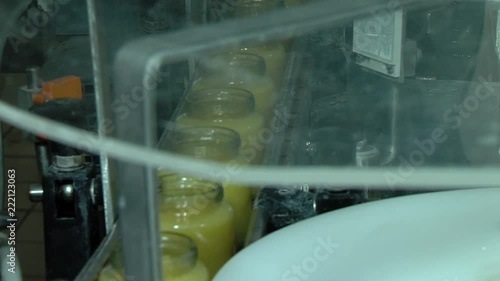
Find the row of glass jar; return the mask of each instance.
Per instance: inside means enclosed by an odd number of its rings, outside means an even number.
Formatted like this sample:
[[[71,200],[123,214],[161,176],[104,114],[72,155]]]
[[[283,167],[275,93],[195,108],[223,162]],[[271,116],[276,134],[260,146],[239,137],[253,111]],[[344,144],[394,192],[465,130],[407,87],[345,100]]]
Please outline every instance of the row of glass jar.
[[[243,247],[250,220],[252,198],[251,187],[230,184],[231,171],[237,171],[240,165],[259,164],[263,159],[265,144],[259,143],[258,135],[270,118],[277,98],[278,88],[275,81],[281,81],[285,62],[285,50],[279,42],[268,45],[250,48],[241,48],[215,55],[204,61],[200,61],[200,76],[193,83],[181,106],[180,114],[175,118],[175,128],[165,145],[165,149],[188,156],[226,163],[229,171],[217,171],[212,182],[159,170],[158,175],[161,183],[162,201],[160,209],[160,226],[162,231],[172,231],[184,234],[192,238],[198,247],[200,260],[207,266],[210,278],[226,263],[237,250]]]
[[[258,135],[270,118],[277,92],[274,81],[264,73],[266,64],[260,55],[241,52],[232,52],[214,56],[222,65],[221,69],[207,67],[202,71],[202,75],[193,84],[182,106],[182,110],[175,122],[175,128],[166,145],[166,149],[192,157],[226,163],[229,170],[237,171],[239,165],[259,164],[263,158],[265,145],[258,142]],[[173,175],[162,169],[158,174],[165,197],[160,211],[161,229],[165,231],[174,229],[193,238],[198,246],[200,259],[208,266],[211,278],[236,251],[243,246],[250,218],[252,196],[250,187],[231,184],[228,171],[218,171],[218,175],[214,175],[214,182],[203,181],[180,175]],[[174,193],[183,197],[192,190],[201,188],[189,203],[169,195]],[[180,209],[189,206],[192,213],[187,224],[184,218],[188,217],[184,211],[179,215]],[[216,190],[221,188],[216,182],[222,182],[222,192],[214,191],[207,193],[207,189]],[[169,207],[168,200],[176,203]],[[190,190],[184,188],[188,186]]]
[[[257,164],[262,161],[265,145],[259,142],[257,136],[271,118],[283,77],[285,62],[285,47],[280,41],[256,46],[235,48],[199,61],[199,74],[182,103],[180,113],[175,119],[175,128],[162,149],[197,158],[227,163],[229,169],[236,171],[239,165]],[[166,249],[163,260],[164,276],[173,281],[203,281],[212,279],[216,273],[237,251],[243,247],[249,224],[252,200],[251,187],[229,184],[230,174],[225,171],[215,175],[213,181],[204,180],[159,169],[158,174],[160,185],[160,228],[163,234],[162,249]],[[272,7],[269,3],[276,1],[251,1],[241,0],[240,11],[249,11],[254,14]],[[175,244],[183,245],[182,239],[189,240],[192,245],[191,249],[198,254],[185,254],[196,261],[189,263],[175,261],[179,248]],[[100,281],[122,280],[120,272],[121,266],[111,263],[101,272]]]

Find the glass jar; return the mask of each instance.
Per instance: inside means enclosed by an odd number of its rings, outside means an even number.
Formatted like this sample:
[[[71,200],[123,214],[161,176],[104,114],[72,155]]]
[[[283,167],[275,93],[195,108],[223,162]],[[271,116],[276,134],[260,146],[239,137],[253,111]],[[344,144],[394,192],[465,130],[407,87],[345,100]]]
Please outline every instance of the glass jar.
[[[201,73],[200,78],[194,81],[191,90],[195,91],[212,88],[235,88],[249,91],[253,95],[255,102],[255,111],[266,117],[270,116],[275,104],[277,98],[275,85],[272,79],[265,75],[266,71],[266,65],[264,59],[258,55],[240,52],[230,52],[213,56],[209,59],[202,61]]]
[[[223,200],[223,192],[221,186],[216,183],[175,174],[161,177],[161,187],[160,192],[161,198],[159,218],[160,216],[160,227],[161,231],[172,232],[183,234],[193,239],[196,244],[198,251],[200,260],[207,266],[209,272],[210,278],[213,278],[219,269],[230,259],[234,252],[235,246],[234,217],[233,211],[230,205]]]
[[[188,155],[195,158],[212,160],[220,162],[228,162],[233,160],[238,157],[240,146],[240,135],[235,131],[228,128],[212,126],[214,127],[199,127],[179,129],[174,130],[166,145],[167,149],[184,155]]]
[[[272,79],[275,85],[275,89],[280,89],[283,81],[283,75],[285,67],[286,57],[285,47],[282,43],[278,42],[271,42],[264,44],[256,45],[237,48],[238,52],[246,53],[260,56],[264,59],[266,67],[266,71],[265,75]]]
[[[170,232],[162,232],[161,238],[162,262],[163,280],[168,281],[209,281],[209,273],[207,268],[198,258],[198,252],[194,241],[190,237],[183,235]]]
[[[202,262],[198,260],[198,252],[194,241],[187,236],[170,232],[161,232],[162,265],[163,280],[168,281],[209,281],[209,273],[207,268]],[[107,265],[104,266],[99,275],[97,281],[123,281],[123,264],[115,258],[117,254],[119,255],[119,248],[116,248],[112,254]]]
[[[276,84],[277,88],[279,88],[282,82],[281,80],[275,80],[273,79],[280,78],[275,76],[279,69],[283,71],[280,67],[280,61],[275,62],[275,60],[281,59],[280,55],[284,54],[285,48],[290,47],[290,40],[285,40],[280,43],[269,43],[269,46],[263,49],[262,47],[258,46],[255,54],[263,56],[266,61],[266,64],[268,68],[268,72],[273,75],[271,76]],[[267,12],[281,8],[283,5],[283,1],[271,0],[240,0],[236,6],[234,15],[237,17],[257,16]],[[276,57],[269,59],[269,63],[267,57],[272,54]]]
[[[240,135],[241,143],[241,158],[244,163],[260,163],[266,144],[259,140],[259,135],[264,125],[264,119],[260,113],[254,111],[254,100],[252,94],[246,90],[234,88],[211,88],[190,93],[186,98],[185,105],[185,111],[176,119],[176,128],[209,127],[217,126],[231,129],[235,131]]]
[[[185,155],[200,159],[206,159],[226,163],[229,165],[241,165],[246,162],[240,158],[240,138],[238,133],[231,129],[220,127],[194,127],[196,128],[179,129],[174,131],[167,145],[169,150]],[[248,223],[250,219],[251,207],[251,190],[249,187],[227,183],[223,182],[229,180],[230,174],[228,173],[220,176],[216,179],[222,181],[223,186],[224,200],[233,207],[235,222],[236,240],[236,244],[238,248],[243,246],[248,228]]]

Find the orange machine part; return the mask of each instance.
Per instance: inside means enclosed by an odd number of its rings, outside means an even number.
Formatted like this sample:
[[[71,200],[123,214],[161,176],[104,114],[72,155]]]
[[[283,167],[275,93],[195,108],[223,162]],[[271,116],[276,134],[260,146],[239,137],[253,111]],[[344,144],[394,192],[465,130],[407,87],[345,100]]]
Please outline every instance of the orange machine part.
[[[44,102],[49,99],[70,98],[75,98],[82,99],[82,86],[81,79],[76,76],[71,75],[56,79],[45,82],[42,85],[42,91],[34,95],[33,96],[33,101],[36,105]]]
[[[45,82],[42,85],[42,90],[32,96],[33,100],[33,103],[38,104],[44,103],[46,100],[64,98],[73,98],[82,99],[83,96],[82,91],[82,86],[81,79],[76,76],[71,75],[56,79]],[[39,134],[36,136],[40,139],[44,140],[47,138],[41,134]]]

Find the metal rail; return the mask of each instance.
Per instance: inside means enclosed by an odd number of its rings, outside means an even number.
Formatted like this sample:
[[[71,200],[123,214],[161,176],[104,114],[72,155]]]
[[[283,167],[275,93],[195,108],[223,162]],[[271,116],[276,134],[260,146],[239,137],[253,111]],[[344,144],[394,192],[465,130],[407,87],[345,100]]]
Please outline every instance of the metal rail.
[[[89,20],[89,26],[90,40],[94,78],[94,86],[97,120],[97,128],[99,137],[106,137],[107,130],[106,126],[111,117],[111,102],[110,97],[111,91],[109,79],[108,63],[105,54],[106,54],[103,43],[103,25],[102,20],[104,16],[100,2],[95,0],[87,0],[87,5]],[[100,165],[102,182],[103,198],[103,203],[105,218],[106,232],[108,233],[112,227],[115,216],[113,200],[113,195],[111,191],[110,172],[110,168],[107,153],[100,153]]]
[[[119,235],[118,230],[116,224],[113,224],[109,231],[109,232],[105,239],[101,243],[84,267],[73,281],[91,281],[96,279],[104,265],[110,256],[112,252],[118,245],[118,239]]]

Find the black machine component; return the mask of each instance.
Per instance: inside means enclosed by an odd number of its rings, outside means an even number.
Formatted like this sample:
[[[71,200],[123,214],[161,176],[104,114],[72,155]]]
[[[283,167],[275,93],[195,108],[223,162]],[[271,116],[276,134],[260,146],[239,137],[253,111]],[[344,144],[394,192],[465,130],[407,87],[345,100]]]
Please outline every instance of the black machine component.
[[[102,206],[102,199],[99,195],[101,182],[99,172],[99,159],[76,148],[66,146],[56,142],[46,140],[41,136],[37,136],[36,147],[37,157],[42,177],[42,192],[41,200],[43,204],[45,234],[46,276],[47,280],[73,280],[91,256],[105,235]],[[77,99],[55,99],[32,107],[31,111],[39,115],[84,129],[92,129],[95,122],[93,102]]]

